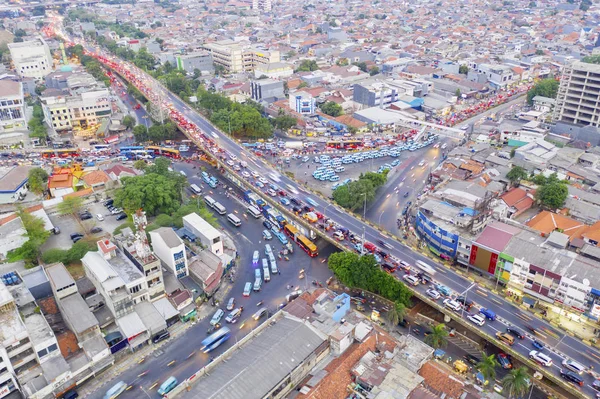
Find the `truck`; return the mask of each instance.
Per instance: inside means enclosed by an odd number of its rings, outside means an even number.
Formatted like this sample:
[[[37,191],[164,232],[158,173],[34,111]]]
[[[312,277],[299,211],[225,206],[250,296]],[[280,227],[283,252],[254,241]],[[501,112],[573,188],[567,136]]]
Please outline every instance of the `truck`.
[[[285,148],[293,149],[297,149],[299,150],[304,148],[304,143],[301,141],[286,141],[285,144]]]
[[[250,204],[255,206],[259,209],[262,209],[265,205],[265,203],[257,194],[250,190],[247,190],[244,194],[244,200]]]

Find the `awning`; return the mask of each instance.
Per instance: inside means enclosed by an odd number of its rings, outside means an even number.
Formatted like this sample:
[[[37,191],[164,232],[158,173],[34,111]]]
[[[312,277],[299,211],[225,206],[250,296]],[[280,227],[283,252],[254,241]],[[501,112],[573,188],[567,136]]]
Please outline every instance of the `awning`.
[[[534,306],[537,304],[538,300],[534,298],[526,296],[523,296],[523,302],[528,305],[533,306]]]

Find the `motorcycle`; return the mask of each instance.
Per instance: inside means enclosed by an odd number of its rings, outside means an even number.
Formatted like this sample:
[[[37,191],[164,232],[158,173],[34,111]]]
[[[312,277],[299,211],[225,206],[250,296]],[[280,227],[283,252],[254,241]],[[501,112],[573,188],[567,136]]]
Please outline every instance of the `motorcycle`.
[[[311,283],[313,284],[311,285],[317,286],[318,284],[319,283],[315,280],[314,279]]]
[[[263,303],[262,299],[261,302],[260,300],[257,304],[257,307],[262,305]]]

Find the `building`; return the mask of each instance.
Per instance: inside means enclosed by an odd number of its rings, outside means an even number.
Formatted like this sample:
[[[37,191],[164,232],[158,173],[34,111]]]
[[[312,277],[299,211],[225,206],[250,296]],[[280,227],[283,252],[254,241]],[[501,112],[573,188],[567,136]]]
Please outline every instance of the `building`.
[[[600,91],[600,65],[576,61],[574,63],[564,66],[555,104],[553,116],[553,120],[578,125],[590,125],[596,127],[600,127],[600,108],[597,102],[598,95]]]
[[[41,96],[42,108],[44,112],[46,123],[56,132],[71,130],[75,128],[84,130],[100,124],[103,119],[108,119],[112,111],[109,92],[107,88],[93,88],[79,94],[66,95],[52,91],[49,95]]]
[[[177,56],[176,61],[177,69],[182,70],[189,74],[193,74],[196,69],[202,72],[210,73],[214,72],[213,58],[211,54],[207,52],[196,52]]]
[[[188,391],[181,391],[181,398],[196,399],[212,397],[226,397],[230,399],[255,398],[265,398],[280,399],[289,394],[320,361],[326,358],[330,351],[327,336],[319,331],[308,322],[292,316],[284,316],[281,312],[270,320],[270,323],[264,323],[254,329],[244,340],[244,345],[233,346],[225,362],[222,357],[213,361],[210,366],[211,372],[206,373],[195,382]]]
[[[258,79],[263,76],[272,79],[281,79],[286,78],[292,76],[294,72],[293,67],[289,64],[281,62],[272,62],[274,63],[260,64],[255,66],[254,73],[254,77]]]
[[[485,75],[488,81],[492,87],[497,88],[501,88],[505,87],[513,82],[513,71],[511,67],[504,65],[500,65],[480,64],[477,69],[478,72]]]
[[[14,43],[9,43],[8,46],[15,69],[18,75],[22,77],[29,77],[41,80],[47,75],[52,72],[53,62],[48,44],[40,37],[33,40]]]
[[[188,263],[185,245],[181,239],[172,228],[163,227],[152,231],[150,233],[153,251],[156,255],[178,279],[189,275]]]
[[[16,82],[9,79],[2,79],[0,82],[0,134],[18,130],[27,130],[27,122],[25,112],[25,104],[24,100],[23,87],[21,82]]]
[[[253,0],[252,5],[252,9],[255,10],[263,12],[270,12],[272,8],[272,4],[271,0]]]
[[[400,100],[406,96],[420,98],[425,96],[431,88],[431,82],[415,80],[413,81],[407,80],[399,80],[389,79],[383,80],[375,78],[354,85],[353,96],[353,100],[357,103],[367,107],[381,106],[394,103]]]
[[[270,79],[262,79],[262,80],[251,81],[251,98],[256,101],[259,101],[269,99],[275,99],[285,98],[284,87],[283,83],[284,82]]]
[[[214,254],[220,257],[224,252],[222,234],[215,228],[195,213],[192,213],[183,217],[183,222],[184,228],[188,231],[197,239],[199,239],[201,244],[209,249]]]
[[[189,260],[189,268],[191,276],[199,283],[204,293],[208,296],[212,296],[216,291],[219,288],[224,271],[223,260],[218,256],[208,250],[202,250],[194,257]]]
[[[303,91],[298,91],[294,93],[290,93],[289,98],[289,107],[294,111],[302,115],[313,115],[316,111],[316,100],[310,93]]]
[[[30,166],[15,166],[8,168],[0,168],[0,204],[4,204],[15,203],[24,199],[28,191],[26,184],[28,181],[28,173],[34,167]]]
[[[253,72],[258,65],[280,62],[280,53],[277,51],[267,51],[253,48],[244,44],[230,40],[223,40],[204,44],[202,49],[209,52],[212,56],[214,63],[222,66],[228,71],[232,73],[243,72]]]

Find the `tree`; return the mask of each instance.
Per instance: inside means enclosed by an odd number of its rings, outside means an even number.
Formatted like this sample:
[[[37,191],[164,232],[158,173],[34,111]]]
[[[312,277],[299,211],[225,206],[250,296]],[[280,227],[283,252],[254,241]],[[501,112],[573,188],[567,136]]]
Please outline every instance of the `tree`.
[[[48,173],[44,169],[40,168],[33,168],[28,173],[28,184],[29,190],[37,194],[42,194],[46,188],[46,184],[48,180]]]
[[[307,82],[306,81],[302,81],[298,86],[297,88],[299,89],[304,88],[309,86]]]
[[[227,71],[225,67],[219,64],[216,64],[215,62],[214,67],[215,75],[220,76],[224,75]]]
[[[58,204],[57,207],[58,213],[61,215],[68,215],[74,218],[80,226],[85,231],[84,227],[79,216],[80,211],[83,209],[83,199],[80,197],[63,197],[63,201]]]
[[[369,172],[360,175],[358,181],[353,181],[346,185],[336,188],[333,193],[334,201],[343,207],[351,211],[362,210],[365,205],[365,200],[367,203],[374,200],[377,189],[387,181],[387,173],[378,173]]]
[[[558,90],[559,83],[556,79],[552,78],[548,78],[540,81],[536,84],[528,91],[527,96],[527,102],[529,105],[533,105],[533,98],[537,95],[550,98],[556,98]]]
[[[543,55],[544,55],[544,51],[541,49],[536,49],[535,54],[536,55],[540,56]]]
[[[446,329],[444,324],[438,324],[433,327],[431,331],[425,338],[424,342],[429,345],[435,349],[442,348],[446,346],[448,342],[447,339],[448,335],[448,331]]]
[[[147,169],[148,165],[145,160],[141,159],[137,160],[136,160],[133,165],[134,168],[141,171],[145,171]]]
[[[467,65],[460,65],[459,68],[459,74],[464,74],[464,75],[468,74],[469,69]]]
[[[136,121],[135,118],[129,115],[125,115],[122,121],[122,123],[127,129],[131,129],[136,125]]]
[[[319,68],[315,60],[310,60],[304,59],[306,60],[302,60],[301,64],[299,66],[296,71],[297,72],[306,71],[304,72],[318,70]]]
[[[370,76],[374,76],[380,73],[380,70],[378,66],[374,66],[370,68],[369,71]]]
[[[287,115],[279,115],[273,120],[274,126],[278,128],[279,129],[284,131],[289,129],[296,125],[297,121],[293,116]]]
[[[588,63],[596,64],[600,64],[600,55],[592,55],[584,57],[582,61]]]
[[[343,108],[338,104],[332,101],[328,101],[321,105],[321,111],[326,114],[335,117],[339,116],[343,114]]]
[[[22,246],[14,250],[8,251],[7,256],[10,263],[19,260],[25,260],[27,268],[37,264],[40,253],[40,248],[50,235],[50,232],[46,230],[44,221],[40,218],[33,215],[21,209],[16,212],[22,223],[26,231],[26,235],[29,239]]]
[[[562,208],[566,199],[568,195],[568,189],[567,185],[561,182],[555,182],[544,185],[536,191],[536,195],[539,201],[545,206],[552,209],[557,209]]]
[[[114,197],[116,206],[120,206],[129,213],[131,213],[139,209],[143,209],[151,216],[156,215],[161,213],[170,214],[176,211],[181,205],[182,193],[184,187],[185,177],[171,171],[164,175],[151,172],[149,167],[144,175],[132,177],[126,177],[122,179],[123,187],[117,190]]]
[[[513,186],[518,186],[521,180],[525,179],[528,175],[527,171],[523,168],[519,166],[513,166],[506,176],[509,180]]]
[[[393,306],[386,312],[386,317],[391,326],[396,326],[399,324],[400,320],[397,310],[395,306]]]
[[[461,95],[461,91],[458,87],[455,92],[455,96],[459,99],[460,99],[462,94]]]
[[[135,140],[139,143],[144,142],[148,140],[148,131],[145,125],[136,125],[133,129],[133,133]]]
[[[507,374],[501,381],[502,386],[509,398],[521,398],[525,396],[529,387],[530,383],[530,378],[525,367],[521,367],[511,370]]]
[[[482,361],[479,362],[476,366],[477,370],[482,373],[485,379],[490,381],[495,380],[496,372],[495,368],[500,365],[499,364],[495,356],[497,356],[493,354],[488,356],[484,356]]]

